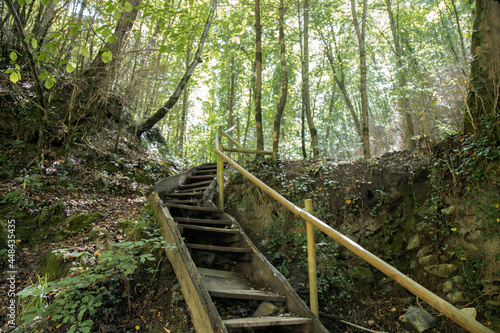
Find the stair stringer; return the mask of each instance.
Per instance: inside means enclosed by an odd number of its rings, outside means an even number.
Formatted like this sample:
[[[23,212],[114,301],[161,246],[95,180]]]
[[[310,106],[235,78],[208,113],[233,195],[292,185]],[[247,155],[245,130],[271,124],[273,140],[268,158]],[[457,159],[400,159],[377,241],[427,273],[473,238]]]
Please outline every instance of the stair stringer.
[[[161,234],[166,243],[178,245],[176,251],[165,248],[166,254],[174,270],[183,293],[184,298],[188,306],[195,329],[197,333],[228,333],[227,329],[222,321],[212,300],[201,280],[201,276],[193,262],[176,224],[167,208],[163,207],[163,203],[157,192],[153,192],[150,199],[150,203],[161,229]],[[163,185],[168,185],[165,181]]]
[[[238,266],[249,279],[253,283],[257,285],[257,288],[266,288],[270,287],[275,293],[286,296],[286,307],[292,312],[302,317],[311,318],[313,322],[309,329],[309,333],[329,333],[317,317],[311,312],[309,308],[296,292],[285,277],[277,270],[257,248],[246,234],[236,219],[230,215],[224,212],[224,217],[231,220],[233,224],[240,230],[243,238],[242,242],[246,243],[252,250],[249,254],[251,258],[250,261],[239,262]],[[214,203],[210,201],[211,206],[216,207]]]

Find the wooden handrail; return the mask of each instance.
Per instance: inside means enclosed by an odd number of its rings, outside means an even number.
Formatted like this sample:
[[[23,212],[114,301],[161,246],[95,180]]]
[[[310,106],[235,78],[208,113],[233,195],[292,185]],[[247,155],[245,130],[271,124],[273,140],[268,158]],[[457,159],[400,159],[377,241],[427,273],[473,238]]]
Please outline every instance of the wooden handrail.
[[[261,189],[293,213],[305,220],[344,246],[352,252],[371,265],[376,268],[412,293],[420,298],[458,324],[471,332],[477,332],[492,333],[494,332],[477,321],[472,317],[462,312],[451,304],[416,282],[401,272],[334,229],[305,210],[296,206],[264,183],[222,152],[219,148],[219,138],[216,138],[216,143],[215,152],[218,156],[218,162],[222,169],[224,160],[232,166]],[[224,204],[223,193],[221,197],[221,191],[223,180],[222,175],[216,179],[219,183],[219,208],[223,209]]]

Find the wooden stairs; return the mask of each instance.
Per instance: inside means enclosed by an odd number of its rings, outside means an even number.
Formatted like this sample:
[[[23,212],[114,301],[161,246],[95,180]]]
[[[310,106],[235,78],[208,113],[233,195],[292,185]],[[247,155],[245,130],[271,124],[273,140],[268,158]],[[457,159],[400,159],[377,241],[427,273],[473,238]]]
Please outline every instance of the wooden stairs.
[[[211,200],[216,189],[216,163],[207,163],[191,169],[184,173],[164,179],[156,184],[151,199],[151,204],[161,228],[162,235],[166,242],[177,246],[177,251],[165,250],[174,269],[191,313],[196,332],[299,332],[324,333],[328,332],[300,298],[279,271],[275,269],[251,242],[235,219],[215,206]]]

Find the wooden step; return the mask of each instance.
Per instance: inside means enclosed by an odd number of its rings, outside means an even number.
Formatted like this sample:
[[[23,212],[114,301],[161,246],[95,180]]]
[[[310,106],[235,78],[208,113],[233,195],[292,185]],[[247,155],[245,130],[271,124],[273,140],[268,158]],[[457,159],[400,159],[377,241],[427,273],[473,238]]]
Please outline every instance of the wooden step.
[[[200,175],[188,176],[187,179],[189,181],[208,180],[208,179],[213,180],[215,177],[215,175],[209,174],[207,175]],[[196,183],[199,184],[199,183],[200,182]]]
[[[205,268],[197,268],[202,278],[202,282],[208,290],[212,290],[213,291],[229,289],[236,290],[250,290],[251,285],[247,278],[241,273],[218,270]]]
[[[162,195],[165,197],[201,197],[203,196],[203,192],[201,191],[187,191],[185,192],[181,192],[183,193],[175,192]]]
[[[229,220],[224,220],[204,219],[199,218],[183,217],[173,217],[174,221],[180,223],[190,223],[194,224],[211,225],[224,225],[229,226],[233,223]]]
[[[258,290],[246,290],[238,289],[234,290],[226,289],[211,290],[207,288],[209,293],[212,297],[224,298],[241,299],[255,300],[268,301],[273,302],[282,303],[286,302],[286,296],[275,294],[268,293],[264,291]]]
[[[164,200],[165,203],[169,203],[186,204],[199,206],[201,204],[202,200],[198,199],[167,199],[169,200]]]
[[[212,207],[195,206],[180,204],[174,203],[164,202],[164,206],[166,206],[170,208],[176,208],[186,210],[191,210],[203,212],[219,213],[223,213],[220,209]]]
[[[310,324],[313,320],[309,318],[297,317],[246,317],[244,318],[224,319],[223,322],[227,328],[233,328],[256,327],[281,326]]]
[[[217,170],[216,168],[214,169],[208,169],[202,170],[198,170],[194,172],[194,175],[198,175],[213,174],[215,178],[216,172],[217,174]]]
[[[206,185],[210,185],[210,184],[213,180],[214,177],[212,177],[212,179],[207,181],[203,181],[194,183],[179,185],[179,189],[185,190],[183,189],[189,189],[194,187],[198,187]]]
[[[242,231],[235,229],[229,229],[212,227],[202,226],[193,225],[179,224],[178,226],[182,234],[184,230],[191,230],[209,234],[210,234],[233,235],[242,233],[240,232]]]
[[[213,252],[219,252],[240,253],[251,253],[252,249],[248,248],[234,247],[225,246],[221,246],[202,244],[186,243],[186,246],[191,249],[208,251]]]
[[[204,191],[209,187],[207,186],[199,186],[201,187],[190,188],[179,190],[176,192],[174,193],[189,193],[195,191]]]

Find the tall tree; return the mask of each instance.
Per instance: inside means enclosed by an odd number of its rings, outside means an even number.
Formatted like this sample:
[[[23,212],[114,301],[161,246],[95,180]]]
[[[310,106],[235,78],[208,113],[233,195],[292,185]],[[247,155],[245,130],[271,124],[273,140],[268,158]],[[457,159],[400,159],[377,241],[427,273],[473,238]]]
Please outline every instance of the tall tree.
[[[273,144],[273,151],[276,156],[278,150],[280,133],[281,121],[285,107],[287,98],[288,86],[288,79],[286,57],[286,52],[284,36],[284,0],[280,0],[279,13],[279,34],[280,54],[281,72],[282,78],[281,91],[281,95],[279,101],[277,105],[277,109],[274,121]]]
[[[403,57],[403,49],[401,43],[401,30],[399,26],[399,20],[396,22],[392,8],[391,0],[385,0],[386,4],[386,7],[389,18],[390,27],[393,39],[394,46],[393,51],[396,58],[398,85],[399,90],[398,99],[398,106],[400,114],[403,120],[404,138],[405,148],[412,149],[415,145],[413,138],[415,135],[412,118],[408,103],[408,99],[406,90],[407,82],[407,75],[404,64]]]
[[[368,108],[367,85],[366,51],[365,43],[366,31],[367,7],[367,0],[363,0],[363,11],[361,29],[358,20],[355,0],[351,0],[351,7],[353,22],[358,40],[359,48],[360,72],[360,88],[361,102],[362,122],[363,144],[363,152],[364,158],[370,158],[370,142],[369,127]]]
[[[309,0],[304,0],[304,34],[302,62],[302,101],[306,116],[310,135],[311,137],[311,144],[313,153],[313,157],[317,158],[319,156],[318,139],[317,129],[315,127],[310,105],[309,84]]]
[[[136,134],[139,138],[145,131],[151,130],[150,129],[167,114],[176,103],[180,97],[182,92],[190,78],[196,67],[201,61],[201,56],[204,44],[207,38],[210,27],[214,17],[217,6],[217,0],[213,0],[208,17],[193,60],[186,70],[177,87],[165,104],[159,108],[156,112],[137,127]]]
[[[256,43],[255,45],[256,49],[255,53],[256,75],[256,81],[254,97],[255,99],[255,115],[256,127],[257,145],[257,149],[262,150],[264,149],[264,138],[263,134],[262,113],[261,98],[262,100],[262,38],[261,15],[260,0],[255,0],[255,29],[256,35],[255,39]]]
[[[469,83],[469,94],[467,102],[467,112],[465,118],[465,131],[485,135],[495,135],[498,141],[500,138],[500,19],[500,1],[496,0],[476,0],[476,15],[474,21],[473,27],[471,51],[474,58],[471,64]]]

